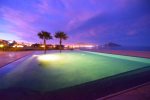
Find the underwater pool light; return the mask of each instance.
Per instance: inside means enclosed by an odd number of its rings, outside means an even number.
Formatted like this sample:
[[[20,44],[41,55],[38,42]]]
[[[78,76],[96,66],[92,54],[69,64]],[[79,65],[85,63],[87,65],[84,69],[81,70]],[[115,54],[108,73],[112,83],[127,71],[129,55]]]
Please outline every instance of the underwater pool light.
[[[38,55],[38,60],[41,61],[55,61],[60,59],[60,56],[56,55],[40,55],[39,57]]]

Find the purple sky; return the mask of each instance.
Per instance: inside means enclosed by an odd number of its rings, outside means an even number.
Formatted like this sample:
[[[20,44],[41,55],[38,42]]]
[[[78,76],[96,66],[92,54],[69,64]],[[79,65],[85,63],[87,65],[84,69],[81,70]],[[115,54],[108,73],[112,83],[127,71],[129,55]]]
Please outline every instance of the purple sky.
[[[102,44],[108,42],[114,42],[119,44],[126,45],[150,46],[150,0],[0,0],[0,39],[17,40],[32,42],[41,42],[41,40],[37,38],[37,33],[42,30],[48,31],[53,34],[57,31],[64,31],[69,35],[69,39],[65,43],[87,42],[90,43]],[[55,43],[58,40],[54,39]],[[53,41],[51,40],[48,42],[50,43]]]

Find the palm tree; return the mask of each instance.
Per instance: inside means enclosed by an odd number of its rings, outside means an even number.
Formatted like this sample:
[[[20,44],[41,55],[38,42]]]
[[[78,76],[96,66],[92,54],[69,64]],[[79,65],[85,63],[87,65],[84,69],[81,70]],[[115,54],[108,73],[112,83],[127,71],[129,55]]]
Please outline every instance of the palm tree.
[[[44,31],[42,31],[38,33],[39,38],[42,39],[43,39],[44,45],[44,52],[46,55],[46,40],[52,39],[51,33]]]
[[[55,38],[58,38],[60,40],[59,43],[60,46],[59,47],[61,53],[62,41],[63,40],[65,40],[69,37],[63,32],[60,31],[55,33]]]

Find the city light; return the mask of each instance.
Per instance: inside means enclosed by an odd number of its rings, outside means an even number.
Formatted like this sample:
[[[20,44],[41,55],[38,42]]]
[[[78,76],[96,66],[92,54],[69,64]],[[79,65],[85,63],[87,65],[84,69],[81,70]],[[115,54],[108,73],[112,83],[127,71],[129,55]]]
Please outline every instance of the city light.
[[[39,46],[44,48],[46,46],[44,45]]]
[[[14,45],[13,48],[17,48],[15,47],[19,48],[23,48],[25,46],[21,45]]]
[[[73,45],[73,48],[89,48],[96,47],[94,45]]]
[[[65,47],[76,48],[91,48],[99,46],[95,44],[85,43],[79,43],[70,45],[69,44],[65,45]]]

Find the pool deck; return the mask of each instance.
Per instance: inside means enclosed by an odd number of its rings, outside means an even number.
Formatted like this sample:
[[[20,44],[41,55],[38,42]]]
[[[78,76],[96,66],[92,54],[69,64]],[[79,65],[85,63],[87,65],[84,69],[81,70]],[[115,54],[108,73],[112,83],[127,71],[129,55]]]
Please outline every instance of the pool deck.
[[[85,50],[88,51],[98,52],[105,53],[116,54],[120,55],[133,56],[137,57],[150,58],[150,51],[136,51],[122,50],[102,50],[104,49],[100,50],[92,50],[88,49],[90,50]]]
[[[143,84],[129,89],[122,91],[121,92],[106,96],[107,97],[103,97],[96,100],[150,100],[150,82]]]
[[[150,100],[150,82],[148,83],[146,83],[142,85],[138,86],[122,91],[121,92],[110,95],[107,96],[102,98],[98,98],[97,100],[122,100],[124,97],[124,100]],[[32,51],[27,51],[23,52],[23,51],[21,52],[0,52],[0,68],[3,67],[8,64],[21,58],[31,54],[34,52]],[[107,53],[116,54],[123,55],[134,56],[139,57],[150,58],[150,51],[132,51],[116,50],[91,50],[94,52],[98,52]]]
[[[4,52],[0,51],[0,68],[5,66],[6,65],[19,59],[28,55],[32,54],[34,52],[32,51],[23,51],[9,52]]]

